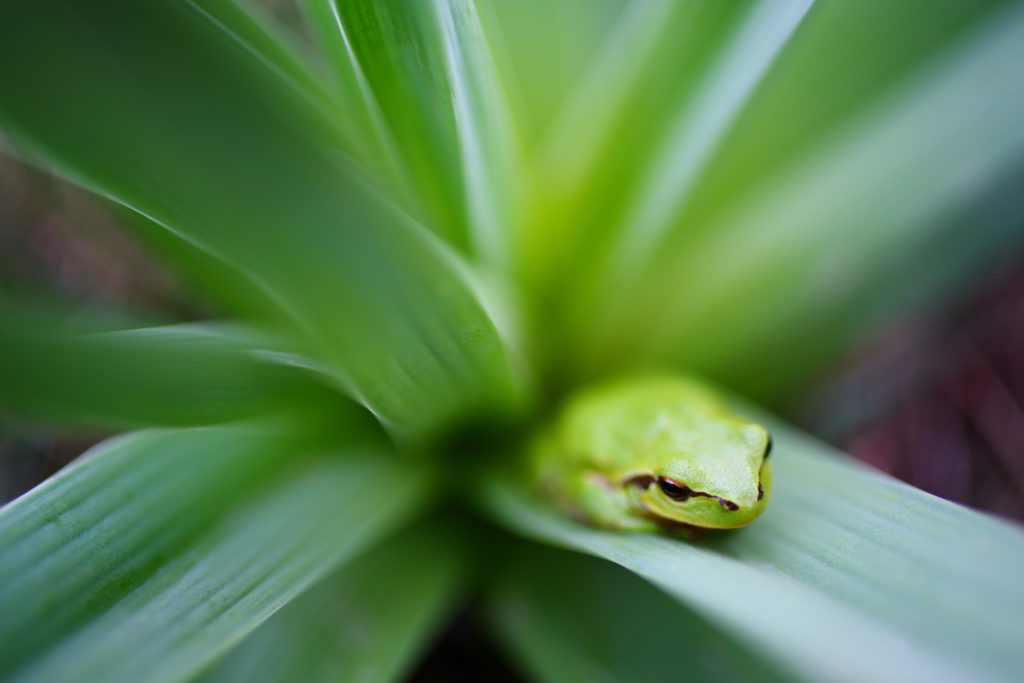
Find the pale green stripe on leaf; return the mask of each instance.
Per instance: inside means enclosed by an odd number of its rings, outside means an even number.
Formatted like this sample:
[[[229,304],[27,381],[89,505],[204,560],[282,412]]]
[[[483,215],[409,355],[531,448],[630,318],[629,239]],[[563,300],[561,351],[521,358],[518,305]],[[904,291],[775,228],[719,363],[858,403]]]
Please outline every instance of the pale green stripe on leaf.
[[[590,60],[585,71],[569,91],[538,152],[539,162],[546,182],[552,183],[556,192],[566,193],[574,189],[596,165],[595,158],[609,137],[612,129],[640,75],[652,66],[650,61],[657,53],[655,48],[676,25],[672,20],[673,0],[654,0],[627,4],[600,49]]]
[[[439,35],[449,84],[461,161],[471,239],[475,251],[483,261],[495,265],[505,265],[512,231],[518,227],[517,215],[525,199],[525,160],[509,107],[502,90],[496,65],[472,0],[431,0],[437,22],[435,30]]]
[[[725,38],[691,95],[674,115],[662,145],[655,152],[649,167],[641,169],[634,201],[628,209],[610,266],[611,288],[617,287],[619,278],[627,277],[630,271],[643,265],[654,251],[689,197],[708,162],[736,119],[804,18],[815,0],[761,0],[753,5],[730,35]]]
[[[896,3],[880,0],[816,3],[728,134],[707,169],[683,219],[703,221],[707,212],[715,214],[728,208],[755,187],[769,181],[788,166],[889,95],[906,86],[913,74],[968,34],[995,11],[1011,6],[1017,0],[977,0],[966,4],[957,0],[906,0]]]
[[[539,202],[527,228],[520,265],[537,309],[533,312],[539,335],[570,338],[586,359],[594,320],[606,314],[604,310],[631,290],[608,282],[615,278],[604,271],[611,267],[629,283],[645,265],[634,233],[655,230],[653,213],[663,212],[665,196],[682,192],[679,186],[695,178],[717,148],[721,138],[801,16],[803,5],[697,1],[682,3],[630,3],[624,8],[621,26],[608,34],[605,47],[570,94],[537,160]],[[622,240],[623,222],[632,226],[629,240]],[[557,358],[542,363],[568,365]],[[728,80],[711,78],[714,73]]]
[[[350,64],[338,66],[354,79],[376,123],[382,137],[393,140],[415,185],[427,224],[448,241],[496,263],[504,259],[507,250],[505,241],[522,199],[524,168],[519,142],[489,46],[471,0],[432,0],[423,3],[369,2],[362,0],[332,0],[330,7],[337,24],[331,52],[332,60],[347,59]],[[325,33],[329,17],[318,1],[307,2],[320,33]]]
[[[345,126],[357,147],[357,156],[362,164],[387,180],[396,194],[414,206],[416,201],[407,170],[402,165],[396,143],[381,112],[380,107],[358,62],[340,19],[338,8],[333,0],[301,0],[303,16],[325,65],[328,87],[336,93],[343,112],[339,118],[339,124]]]
[[[516,119],[523,127],[522,131],[528,148],[538,145],[555,118],[568,93],[587,71],[610,33],[621,28],[622,7],[630,3],[626,0],[518,0],[512,3],[505,0],[474,0],[492,48],[496,64]]]
[[[633,158],[653,139],[648,133],[661,128],[659,119],[651,115],[686,86],[687,71],[699,63],[706,36],[714,33],[720,15],[729,14],[732,6],[654,0],[624,4],[612,29],[602,33],[600,45],[571,83],[564,84],[563,100],[535,153],[538,200],[535,213],[523,230],[518,263],[529,286],[539,288],[541,298],[551,295],[547,290],[559,291],[558,302],[566,286],[572,292],[590,272],[579,269],[601,243],[606,224],[614,220],[614,210],[635,177]],[[651,74],[664,74],[666,63],[677,67],[668,82],[658,81],[656,94],[643,88]],[[569,269],[577,276],[567,283],[564,275]],[[574,8],[570,6],[565,12],[572,17]],[[573,16],[577,24],[583,24],[581,17]]]
[[[237,0],[185,0],[206,15],[210,21],[216,25],[272,70],[301,96],[340,124],[344,125],[344,118],[331,111],[340,104],[332,101],[329,90],[325,87],[310,63],[309,56],[302,53],[296,41],[290,36],[285,35],[283,27],[259,13],[256,8]],[[352,136],[349,132],[350,145]]]
[[[463,250],[469,247],[469,228],[463,200],[465,194],[452,99],[438,32],[431,3],[401,3],[394,0],[330,0],[353,70],[359,75],[365,98],[382,120],[410,178],[418,200],[416,215],[445,240]]]

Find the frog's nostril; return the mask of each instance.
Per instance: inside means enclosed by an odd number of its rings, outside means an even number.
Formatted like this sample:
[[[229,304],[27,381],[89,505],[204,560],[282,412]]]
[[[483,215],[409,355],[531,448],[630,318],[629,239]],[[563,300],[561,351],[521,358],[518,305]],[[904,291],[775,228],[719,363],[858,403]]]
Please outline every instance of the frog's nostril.
[[[735,503],[729,500],[722,498],[718,497],[718,501],[720,505],[730,511],[735,511],[739,509],[739,506]]]

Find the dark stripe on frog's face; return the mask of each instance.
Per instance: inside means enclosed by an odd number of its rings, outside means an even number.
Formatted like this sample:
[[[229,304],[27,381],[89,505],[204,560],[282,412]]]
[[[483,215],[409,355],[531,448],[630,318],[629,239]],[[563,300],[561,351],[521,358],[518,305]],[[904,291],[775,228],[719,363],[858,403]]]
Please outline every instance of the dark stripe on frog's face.
[[[692,497],[706,497],[716,499],[722,507],[730,511],[735,511],[739,509],[739,505],[732,501],[722,497],[702,491],[696,491],[684,484],[675,481],[666,477],[659,477],[658,480],[660,488],[665,495],[675,501],[682,502],[687,500]]]
[[[702,491],[696,491],[687,486],[666,477],[658,477],[657,480],[663,492],[670,498],[681,503],[692,497],[706,497],[716,499],[723,508],[731,511],[738,510],[739,506],[735,502],[719,496]],[[648,475],[638,475],[626,480],[623,485],[632,485],[646,490],[654,483],[655,477]]]

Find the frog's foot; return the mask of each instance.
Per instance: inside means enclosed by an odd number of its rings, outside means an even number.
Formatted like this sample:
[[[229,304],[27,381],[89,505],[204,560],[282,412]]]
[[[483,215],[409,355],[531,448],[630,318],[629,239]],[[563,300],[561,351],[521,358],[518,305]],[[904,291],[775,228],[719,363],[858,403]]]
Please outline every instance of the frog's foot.
[[[601,473],[591,471],[583,474],[576,483],[574,499],[585,521],[609,530],[635,531],[655,531],[659,529],[658,524],[652,520],[637,515],[627,494],[621,487],[617,486]]]

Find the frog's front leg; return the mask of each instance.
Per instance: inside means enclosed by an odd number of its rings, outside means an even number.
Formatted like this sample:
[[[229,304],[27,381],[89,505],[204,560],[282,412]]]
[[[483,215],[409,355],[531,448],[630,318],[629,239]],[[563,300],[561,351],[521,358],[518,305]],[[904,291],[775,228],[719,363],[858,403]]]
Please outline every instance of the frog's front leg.
[[[638,515],[625,489],[611,481],[604,475],[595,471],[585,471],[576,478],[571,493],[576,505],[588,521],[595,525],[612,530],[639,531],[655,531],[659,526],[653,521]]]

